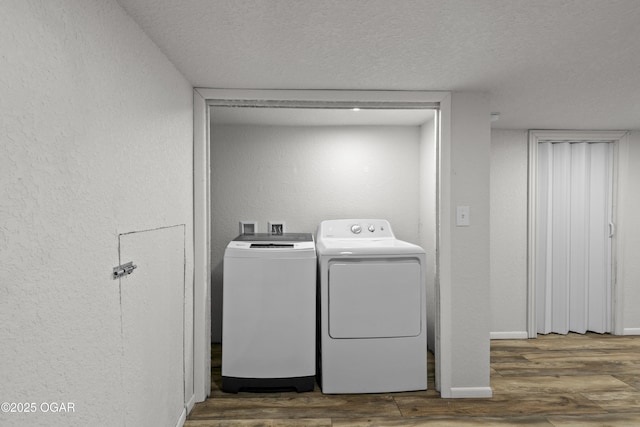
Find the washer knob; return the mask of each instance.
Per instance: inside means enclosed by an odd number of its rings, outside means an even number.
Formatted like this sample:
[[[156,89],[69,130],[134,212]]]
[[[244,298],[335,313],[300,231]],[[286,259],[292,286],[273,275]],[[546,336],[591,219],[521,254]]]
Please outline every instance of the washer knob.
[[[355,224],[351,226],[351,229],[352,233],[357,234],[361,233],[362,229],[362,228],[359,224]]]
[[[375,226],[373,224],[369,224],[371,225],[368,225],[368,231],[370,232],[374,232],[375,230]]]

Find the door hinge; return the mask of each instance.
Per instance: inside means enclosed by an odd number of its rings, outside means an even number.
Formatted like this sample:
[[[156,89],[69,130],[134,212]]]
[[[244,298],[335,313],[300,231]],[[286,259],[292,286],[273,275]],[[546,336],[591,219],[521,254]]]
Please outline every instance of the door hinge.
[[[113,279],[117,279],[132,274],[133,270],[137,268],[138,267],[132,263],[134,262],[129,262],[124,264],[123,264],[113,268]]]

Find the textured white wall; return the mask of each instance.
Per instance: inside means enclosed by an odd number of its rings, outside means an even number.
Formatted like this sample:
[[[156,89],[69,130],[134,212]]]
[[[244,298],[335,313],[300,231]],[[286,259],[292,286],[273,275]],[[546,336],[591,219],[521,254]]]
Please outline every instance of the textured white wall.
[[[626,162],[626,176],[620,176],[619,186],[621,190],[621,197],[619,198],[618,213],[620,224],[617,233],[618,238],[622,240],[622,252],[619,256],[618,263],[622,263],[621,268],[622,272],[617,282],[623,287],[623,299],[622,303],[623,315],[623,326],[625,334],[640,335],[640,285],[640,263],[637,256],[640,252],[640,215],[636,214],[640,211],[640,193],[637,189],[640,178],[640,129],[630,132],[628,146],[629,150],[625,159],[619,160]]]
[[[527,184],[528,159],[527,131],[519,130],[501,130],[493,129],[491,133],[491,262],[491,331],[494,338],[514,338],[527,336]]]
[[[123,392],[122,361],[121,316],[118,283],[110,278],[112,267],[118,264],[118,233],[184,223],[187,227],[187,281],[192,275],[192,91],[190,85],[114,0],[60,0],[42,1],[8,0],[0,4],[0,288],[0,395],[3,402],[75,402],[75,414],[0,414],[1,425],[123,425]]]
[[[215,342],[220,340],[220,299],[222,283],[222,262],[225,248],[229,241],[238,235],[238,220],[259,221],[259,231],[266,232],[267,220],[285,220],[288,232],[314,232],[323,219],[370,217],[389,219],[397,237],[418,244],[419,203],[418,199],[420,127],[344,126],[295,127],[281,126],[214,126],[212,130],[211,163],[212,200],[212,337]]]
[[[451,175],[442,178],[450,189],[450,198],[441,203],[451,203],[448,207],[449,217],[444,227],[449,227],[448,234],[451,240],[444,245],[450,265],[449,275],[451,290],[451,359],[452,372],[451,385],[454,396],[465,396],[469,393],[486,393],[489,389],[489,378],[490,292],[490,237],[489,230],[490,144],[489,103],[487,93],[453,93],[451,101],[451,144],[449,148]],[[470,206],[470,227],[456,227],[455,222],[456,206]]]

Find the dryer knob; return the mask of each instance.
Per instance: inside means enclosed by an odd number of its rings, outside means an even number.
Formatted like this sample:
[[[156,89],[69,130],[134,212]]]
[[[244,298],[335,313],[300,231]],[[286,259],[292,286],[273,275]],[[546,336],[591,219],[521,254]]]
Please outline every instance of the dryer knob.
[[[368,225],[368,231],[370,232],[374,232],[375,230],[375,226],[373,224],[369,224],[371,225]]]
[[[351,229],[352,233],[357,234],[361,233],[362,229],[362,228],[359,224],[355,224],[351,226]]]

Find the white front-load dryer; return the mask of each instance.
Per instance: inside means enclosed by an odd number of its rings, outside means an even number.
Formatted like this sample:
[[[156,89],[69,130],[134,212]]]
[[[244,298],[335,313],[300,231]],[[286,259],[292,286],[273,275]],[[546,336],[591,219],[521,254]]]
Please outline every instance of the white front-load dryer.
[[[369,393],[425,390],[427,386],[426,288],[425,253],[421,247],[395,238],[388,221],[376,219],[324,220],[318,228],[316,239],[318,262],[320,315],[318,345],[319,382],[323,393]]]

